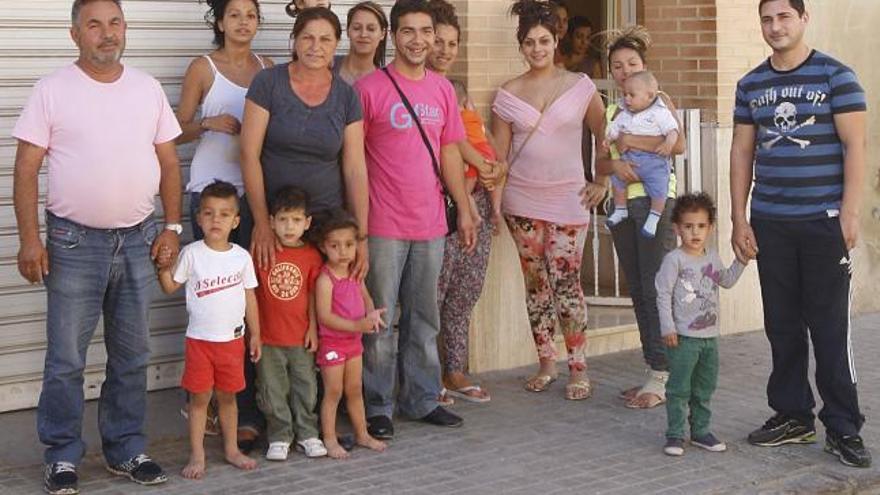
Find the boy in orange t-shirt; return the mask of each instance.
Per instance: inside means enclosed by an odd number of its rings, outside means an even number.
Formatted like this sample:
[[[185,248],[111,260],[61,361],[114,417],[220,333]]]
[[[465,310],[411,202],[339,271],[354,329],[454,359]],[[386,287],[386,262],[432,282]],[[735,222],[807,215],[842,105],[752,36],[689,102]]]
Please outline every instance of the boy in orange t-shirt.
[[[323,262],[319,251],[301,238],[312,222],[307,212],[306,194],[293,187],[285,187],[276,194],[270,205],[270,218],[273,230],[283,249],[276,253],[276,263],[267,269],[256,268],[259,285],[256,293],[259,306],[263,343],[263,358],[257,364],[257,383],[258,403],[267,420],[267,435],[269,444],[266,454],[266,460],[286,461],[292,441],[309,457],[325,456],[327,452],[318,435],[317,416],[315,412],[317,401],[317,379],[314,354],[318,344],[317,325],[314,303],[314,286]]]

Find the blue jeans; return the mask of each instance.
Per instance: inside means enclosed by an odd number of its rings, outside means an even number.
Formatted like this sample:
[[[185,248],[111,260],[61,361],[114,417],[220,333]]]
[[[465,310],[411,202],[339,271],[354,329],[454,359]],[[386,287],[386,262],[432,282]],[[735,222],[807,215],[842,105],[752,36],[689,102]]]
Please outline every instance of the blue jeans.
[[[106,378],[101,387],[98,418],[104,456],[108,464],[118,464],[145,451],[144,424],[149,346],[148,314],[151,296],[155,286],[155,273],[150,257],[150,249],[159,229],[151,216],[134,227],[115,229],[92,229],[47,213],[47,242],[49,257],[49,274],[45,280],[48,299],[47,322],[47,348],[42,389],[37,412],[37,427],[39,438],[47,447],[44,457],[46,463],[65,461],[78,464],[87,449],[81,435],[84,403],[83,374],[88,346],[100,317],[104,318],[104,343],[107,355]]]
[[[381,415],[392,417],[394,410],[395,377],[399,379],[398,401],[400,412],[411,418],[422,418],[435,409],[440,390],[441,370],[437,347],[437,337],[439,330],[439,313],[437,301],[437,289],[444,251],[444,237],[428,241],[411,241],[382,238],[370,236],[369,240],[370,270],[367,279],[367,286],[377,308],[388,308],[385,317],[388,327],[377,333],[363,336],[364,366],[363,377],[367,417]],[[398,342],[395,348],[393,325],[399,301],[400,307]]]

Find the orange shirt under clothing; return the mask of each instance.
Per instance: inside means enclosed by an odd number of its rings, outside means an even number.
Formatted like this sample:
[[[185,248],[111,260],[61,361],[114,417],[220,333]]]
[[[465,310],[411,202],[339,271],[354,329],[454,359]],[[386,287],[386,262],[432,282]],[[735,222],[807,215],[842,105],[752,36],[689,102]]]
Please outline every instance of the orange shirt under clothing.
[[[472,145],[484,158],[491,160],[496,160],[496,155],[494,150],[491,146],[486,135],[483,121],[479,113],[474,110],[468,109],[461,109],[461,116],[464,126],[468,143]],[[478,175],[476,168],[469,164],[466,171],[466,177],[477,177]]]
[[[276,264],[267,270],[255,266],[259,283],[256,293],[259,310],[262,343],[270,345],[284,347],[302,347],[309,324],[309,299],[313,292],[323,261],[319,251],[310,244],[299,247],[284,247],[282,251],[276,253]]]

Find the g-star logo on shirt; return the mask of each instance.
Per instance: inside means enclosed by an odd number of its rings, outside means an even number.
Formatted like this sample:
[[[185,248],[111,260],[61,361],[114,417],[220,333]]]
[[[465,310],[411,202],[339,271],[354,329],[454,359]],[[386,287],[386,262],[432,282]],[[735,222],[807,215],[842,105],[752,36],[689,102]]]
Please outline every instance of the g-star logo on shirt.
[[[402,102],[393,104],[390,111],[390,123],[392,128],[403,130],[413,127],[413,120],[411,115]],[[423,126],[428,125],[438,125],[442,124],[442,114],[440,108],[421,103],[416,103],[413,108]]]
[[[291,300],[297,297],[301,290],[303,285],[303,278],[301,270],[297,265],[287,262],[283,262],[275,265],[270,271],[267,277],[267,285],[271,294],[278,299],[283,300]]]
[[[231,288],[242,283],[242,274],[238,271],[237,273],[198,280],[195,284],[193,290],[196,296],[200,298],[213,294],[217,292]]]

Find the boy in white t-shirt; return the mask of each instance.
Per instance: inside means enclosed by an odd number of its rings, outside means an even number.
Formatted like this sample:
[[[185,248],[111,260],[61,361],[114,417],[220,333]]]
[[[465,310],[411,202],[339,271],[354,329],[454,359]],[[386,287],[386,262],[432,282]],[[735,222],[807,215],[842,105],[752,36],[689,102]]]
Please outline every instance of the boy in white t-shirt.
[[[189,461],[182,471],[184,478],[200,479],[205,471],[204,433],[207,410],[212,394],[216,395],[226,461],[241,469],[250,470],[256,468],[256,462],[241,452],[237,445],[237,416],[236,393],[245,388],[244,369],[245,350],[244,346],[245,322],[247,323],[249,355],[254,363],[260,359],[261,345],[258,312],[254,289],[257,285],[252,259],[246,250],[229,242],[229,234],[240,222],[236,187],[228,183],[219,180],[203,189],[196,220],[204,233],[204,239],[187,245],[180,253],[175,268],[159,269],[159,283],[166,293],[172,293],[186,283],[186,298],[189,321],[186,333],[185,367],[181,386],[190,393],[189,425],[191,452]],[[166,261],[170,253],[160,251],[159,262]]]

